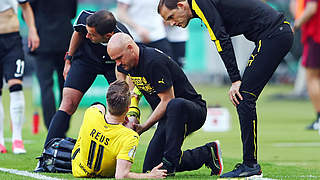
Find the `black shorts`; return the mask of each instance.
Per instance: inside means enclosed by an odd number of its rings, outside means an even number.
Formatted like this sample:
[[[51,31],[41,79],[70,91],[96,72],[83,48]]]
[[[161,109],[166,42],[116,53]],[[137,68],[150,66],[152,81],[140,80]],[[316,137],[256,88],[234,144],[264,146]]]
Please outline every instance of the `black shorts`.
[[[76,89],[84,93],[88,90],[93,83],[95,79],[98,74],[104,75],[107,80],[109,84],[115,81],[116,80],[115,71],[115,63],[110,64],[95,62],[97,61],[91,61],[82,57],[78,58],[78,57],[73,59],[70,69],[65,82],[64,87],[68,87],[71,88]]]
[[[24,59],[24,53],[22,47],[22,39],[19,33],[17,32],[13,32],[15,33],[1,34],[0,35],[0,78],[1,76],[0,88],[2,88],[2,81],[3,77],[5,78],[6,82],[11,79],[18,79],[22,80],[23,77],[25,64]]]

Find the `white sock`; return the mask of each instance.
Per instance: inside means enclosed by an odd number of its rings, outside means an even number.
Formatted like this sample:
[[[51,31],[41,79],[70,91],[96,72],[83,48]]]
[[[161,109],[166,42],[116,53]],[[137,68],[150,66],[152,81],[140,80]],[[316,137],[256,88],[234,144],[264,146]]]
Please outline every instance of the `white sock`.
[[[4,126],[4,111],[2,101],[2,96],[0,96],[0,144],[4,145],[4,130],[3,132]]]
[[[23,91],[21,90],[21,91],[10,92],[10,113],[12,121],[12,141],[17,140],[22,140],[22,127],[24,120],[25,103]]]

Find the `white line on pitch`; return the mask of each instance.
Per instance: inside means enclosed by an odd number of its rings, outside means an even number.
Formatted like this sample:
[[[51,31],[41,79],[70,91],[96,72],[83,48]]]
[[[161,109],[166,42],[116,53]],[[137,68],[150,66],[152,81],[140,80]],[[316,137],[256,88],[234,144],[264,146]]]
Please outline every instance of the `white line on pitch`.
[[[318,142],[302,143],[297,143],[299,142],[295,143],[294,142],[290,143],[277,143],[273,144],[273,146],[278,147],[320,147],[320,143]]]
[[[54,178],[52,177],[39,174],[26,171],[22,171],[14,169],[0,168],[0,172],[1,171],[13,174],[24,176],[31,177],[36,179],[51,180],[60,180],[62,179]]]
[[[33,144],[34,142],[34,140],[23,140],[23,143],[26,144]],[[5,142],[12,142],[12,138],[4,138]]]

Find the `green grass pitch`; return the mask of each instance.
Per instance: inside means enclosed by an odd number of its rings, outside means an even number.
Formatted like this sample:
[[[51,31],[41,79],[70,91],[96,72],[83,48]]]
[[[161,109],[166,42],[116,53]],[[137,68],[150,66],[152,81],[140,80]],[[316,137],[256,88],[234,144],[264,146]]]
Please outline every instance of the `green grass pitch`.
[[[314,120],[315,114],[310,101],[274,101],[270,100],[270,95],[277,93],[284,93],[288,92],[293,88],[290,86],[267,86],[261,96],[257,103],[258,121],[258,160],[262,167],[264,177],[275,179],[320,179],[320,137],[317,131],[308,131],[303,128]],[[210,85],[195,85],[198,92],[202,94],[204,99],[211,105],[219,104],[229,109],[231,116],[231,130],[227,132],[212,132],[210,133],[200,130],[186,138],[183,146],[183,150],[196,147],[219,138],[221,144],[224,163],[224,172],[230,171],[236,163],[241,162],[242,150],[240,136],[239,125],[235,109],[229,101],[227,94],[229,87],[217,87]],[[25,88],[26,110],[26,121],[23,128],[23,136],[27,153],[22,155],[16,155],[12,154],[11,145],[11,135],[9,119],[9,99],[7,90],[3,90],[3,102],[5,109],[5,130],[6,146],[9,152],[6,154],[0,154],[0,168],[4,168],[22,170],[31,172],[35,167],[37,162],[34,158],[40,155],[46,135],[46,131],[41,119],[40,133],[34,136],[31,131],[32,123],[32,115],[35,110],[40,109],[32,104],[31,89]],[[152,129],[147,132],[142,134],[132,171],[137,172],[141,172],[145,152],[149,141],[155,129]],[[201,169],[191,172],[177,173],[175,177],[169,177],[176,179],[218,179],[214,176],[211,178],[209,169],[202,167]],[[84,110],[80,108],[73,117],[68,136],[76,138],[81,123]],[[0,171],[0,179],[31,179],[33,178],[11,174]],[[44,175],[58,178],[69,179],[73,178],[71,174],[51,174],[45,173]],[[142,111],[142,122],[146,119],[150,113],[150,109],[146,107]]]

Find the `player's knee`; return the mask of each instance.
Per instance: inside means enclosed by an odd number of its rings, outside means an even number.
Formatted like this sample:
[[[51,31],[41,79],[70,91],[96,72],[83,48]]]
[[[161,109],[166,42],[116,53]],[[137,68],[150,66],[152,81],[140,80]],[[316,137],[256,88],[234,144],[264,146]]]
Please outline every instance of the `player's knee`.
[[[22,88],[22,84],[14,84],[9,87],[9,91],[10,93],[13,92],[22,91],[23,87]]]
[[[245,114],[254,109],[255,109],[256,105],[256,103],[257,97],[253,94],[249,93],[241,92],[241,96],[243,97],[243,100],[239,101],[239,104],[237,106],[237,110],[239,114]]]
[[[170,100],[167,106],[166,111],[166,112],[170,114],[171,113],[176,114],[180,114],[184,112],[182,111],[186,108],[184,108],[185,104],[185,99],[181,98],[175,98],[171,100]]]

